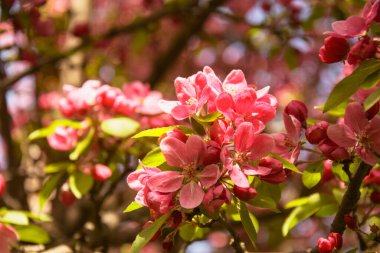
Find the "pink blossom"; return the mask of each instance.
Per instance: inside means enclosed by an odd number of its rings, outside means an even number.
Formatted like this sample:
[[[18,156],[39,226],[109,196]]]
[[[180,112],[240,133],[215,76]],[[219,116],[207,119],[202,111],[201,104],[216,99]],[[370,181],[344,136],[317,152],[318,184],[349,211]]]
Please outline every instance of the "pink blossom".
[[[148,180],[147,184],[151,190],[165,193],[169,193],[179,191],[179,201],[181,206],[189,209],[194,208],[200,205],[205,194],[202,187],[208,188],[214,185],[219,177],[219,167],[215,164],[208,165],[200,170],[200,168],[206,155],[206,144],[199,135],[191,135],[185,143],[174,137],[167,137],[161,141],[160,146],[161,150],[167,161],[168,165],[180,168],[183,170],[181,171],[163,171],[154,175]]]
[[[363,17],[355,16],[351,16],[344,20],[336,21],[332,24],[332,28],[334,32],[327,32],[325,33],[336,37],[349,38],[360,37],[358,36],[364,35],[365,32],[368,28],[368,24],[367,26],[366,21]]]
[[[365,177],[364,182],[366,184],[372,184],[380,186],[380,170],[378,169],[372,169],[369,174],[369,175]]]
[[[210,128],[210,138],[221,146],[226,143],[230,142],[231,139],[233,135],[234,131],[233,127],[226,122],[225,120],[221,119],[217,119],[212,125]]]
[[[230,192],[225,186],[220,183],[217,183],[217,184],[209,189],[205,195],[202,202],[207,211],[211,214],[215,213],[215,211],[221,207],[224,203],[229,204],[231,203],[232,197]]]
[[[108,166],[101,164],[97,164],[92,168],[91,172],[94,179],[101,182],[106,180],[112,176],[112,171]]]
[[[380,154],[380,117],[378,114],[370,120],[368,120],[362,105],[356,101],[347,105],[343,124],[336,124],[329,127],[327,131],[328,137],[339,146],[352,150],[367,163],[373,165],[376,163],[376,157],[374,153]]]
[[[221,158],[223,165],[227,170],[232,180],[237,186],[245,188],[249,187],[249,183],[246,175],[268,175],[271,171],[271,169],[260,165],[251,165],[251,162],[259,160],[267,155],[272,151],[274,144],[273,139],[270,135],[264,134],[260,134],[252,123],[248,122],[244,122],[239,125],[234,136],[234,148],[232,151],[230,146],[224,146],[221,152]]]
[[[72,128],[68,127],[65,127],[59,126],[55,128],[55,132],[47,137],[48,144],[49,144],[51,148],[62,151],[67,151],[73,149],[77,143],[78,139],[78,134],[76,130]]]
[[[15,229],[8,225],[7,225],[0,223],[0,252],[5,253],[11,253],[10,248],[12,244],[19,240],[19,236],[15,230]]]

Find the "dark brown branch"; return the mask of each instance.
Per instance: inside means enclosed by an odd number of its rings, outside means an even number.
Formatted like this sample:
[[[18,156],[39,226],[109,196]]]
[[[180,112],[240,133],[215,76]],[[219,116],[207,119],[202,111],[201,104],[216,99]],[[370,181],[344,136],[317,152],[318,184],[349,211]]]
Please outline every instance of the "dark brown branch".
[[[156,22],[162,18],[166,16],[177,15],[190,7],[195,5],[196,1],[191,0],[184,3],[182,1],[179,3],[175,1],[172,3],[166,5],[159,10],[149,16],[137,19],[126,26],[114,28],[102,35],[98,36],[90,37],[85,39],[78,45],[66,51],[56,55],[48,59],[42,60],[25,71],[19,74],[4,80],[3,81],[0,86],[0,91],[9,89],[12,85],[21,79],[26,76],[34,73],[38,71],[43,67],[47,65],[51,65],[56,63],[68,57],[81,50],[88,49],[94,42],[106,39],[110,39],[123,34],[127,34],[143,28],[152,23]]]
[[[211,13],[213,13],[222,3],[223,5],[224,0],[211,0],[207,6],[200,7],[199,12],[194,14],[194,15],[188,23],[176,37],[174,38],[167,51],[165,51],[162,55],[158,56],[155,61],[152,73],[147,82],[151,84],[153,88],[163,77],[164,77],[166,73],[175,62],[181,53],[186,47],[191,37],[200,32],[204,24],[207,20]]]

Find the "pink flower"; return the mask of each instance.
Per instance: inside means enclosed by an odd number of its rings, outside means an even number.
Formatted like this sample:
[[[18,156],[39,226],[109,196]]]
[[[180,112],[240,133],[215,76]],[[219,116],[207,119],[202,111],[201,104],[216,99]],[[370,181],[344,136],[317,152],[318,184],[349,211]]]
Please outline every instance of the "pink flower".
[[[336,124],[329,127],[327,131],[328,137],[339,146],[350,149],[358,155],[362,160],[371,165],[376,164],[376,157],[374,153],[380,154],[380,117],[378,114],[370,120],[368,120],[362,105],[356,101],[347,105],[343,124]]]
[[[332,28],[334,32],[327,32],[325,33],[336,37],[349,38],[359,37],[359,36],[363,35],[368,28],[368,24],[367,26],[366,21],[363,17],[355,16],[351,16],[346,19],[347,20],[342,20],[333,22],[332,27]]]
[[[164,112],[172,114],[174,118],[178,120],[182,120],[188,117],[192,114],[199,114],[208,101],[210,97],[211,92],[211,88],[208,84],[207,75],[204,71],[191,76],[187,78],[179,77],[175,79],[175,85],[177,97],[179,101],[171,101],[161,100],[159,105]]]
[[[230,192],[225,186],[220,183],[217,183],[217,184],[209,189],[205,195],[202,202],[207,211],[211,214],[215,213],[224,203],[230,204],[232,199],[231,193]]]
[[[174,208],[174,203],[173,199],[174,195],[173,193],[164,193],[156,191],[147,191],[146,194],[146,202],[148,207],[152,210],[153,210],[159,214],[164,214]]]
[[[0,174],[0,196],[1,198],[3,194],[4,194],[6,186],[6,183],[4,178],[2,174]]]
[[[250,165],[254,161],[258,161],[270,153],[274,145],[273,139],[270,135],[264,134],[260,134],[252,123],[248,122],[245,122],[240,124],[236,130],[234,137],[234,148],[232,151],[230,146],[224,146],[221,153],[221,158],[223,165],[227,170],[232,180],[237,186],[245,188],[249,187],[249,183],[246,175],[268,175],[271,171],[271,169],[260,165]]]
[[[94,180],[99,181],[101,182],[106,180],[112,176],[112,171],[108,166],[101,164],[97,164],[92,168],[91,172],[94,179]]]
[[[11,226],[0,223],[0,252],[5,253],[10,253],[10,246],[14,243],[19,240],[19,236],[17,233]]]
[[[380,170],[378,169],[372,169],[369,174],[369,175],[365,177],[364,182],[366,184],[370,184],[379,185],[380,187]]]
[[[324,45],[320,48],[319,53],[319,57],[322,62],[327,63],[333,63],[341,61],[344,59],[349,51],[350,47],[348,43],[345,38],[338,37],[332,36],[330,36],[324,39]]]
[[[73,149],[77,143],[78,137],[77,131],[75,129],[68,127],[59,126],[55,128],[55,130],[54,134],[48,136],[47,138],[48,144],[49,144],[51,148],[56,149],[54,150],[67,151]]]
[[[233,127],[228,124],[225,120],[219,119],[215,121],[210,128],[210,138],[221,146],[226,143],[228,143],[231,139],[233,135],[234,131]]]
[[[202,169],[200,168],[206,155],[206,143],[198,135],[191,135],[185,143],[173,137],[168,137],[162,140],[160,144],[161,150],[167,161],[168,165],[180,168],[183,170],[181,171],[163,171],[154,175],[148,180],[147,184],[150,189],[154,191],[158,191],[164,193],[169,193],[179,191],[179,201],[181,206],[188,209],[194,208],[200,205],[205,194],[202,187],[208,188],[214,185],[219,177],[219,167],[215,164],[208,165]]]

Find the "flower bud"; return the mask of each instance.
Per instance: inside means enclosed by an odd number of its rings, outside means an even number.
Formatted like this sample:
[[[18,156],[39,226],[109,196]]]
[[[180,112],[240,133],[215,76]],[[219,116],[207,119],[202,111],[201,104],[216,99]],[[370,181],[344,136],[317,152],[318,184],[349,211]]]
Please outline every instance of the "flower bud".
[[[74,36],[81,37],[85,37],[89,35],[90,31],[90,27],[88,23],[86,22],[82,23],[79,23],[75,25],[72,31],[72,33]]]
[[[327,239],[323,238],[319,238],[318,243],[318,249],[320,253],[329,253],[333,251],[334,247],[334,245]]]
[[[362,40],[360,40],[354,44],[348,54],[347,61],[350,65],[356,65],[360,63],[363,60],[374,57],[376,53],[377,47],[377,43],[371,40],[367,37],[366,37]]]
[[[1,198],[4,193],[6,186],[5,180],[2,174],[0,174],[0,196]]]
[[[236,185],[234,185],[233,190],[234,194],[240,199],[244,201],[247,201],[253,198],[257,195],[257,193],[255,189],[251,187],[246,188],[240,187]]]
[[[331,160],[324,160],[323,163],[324,169],[321,180],[323,182],[327,182],[334,178],[334,175],[332,171],[332,165],[333,161]]]
[[[348,43],[346,39],[332,36],[330,36],[324,39],[324,45],[320,48],[319,55],[320,60],[325,63],[333,63],[341,61],[345,58],[350,48]]]
[[[99,181],[101,182],[106,180],[112,176],[112,171],[108,166],[101,164],[97,164],[92,168],[91,172],[94,179],[94,180]]]
[[[309,127],[307,129],[305,134],[308,141],[312,144],[317,144],[323,140],[327,138],[327,129],[329,125],[329,123],[325,121],[319,121],[321,122],[317,122],[316,124]]]
[[[161,136],[159,139],[159,142],[161,142],[164,138],[169,137],[173,137],[183,142],[183,143],[187,143],[186,142],[188,138],[185,133],[178,129],[174,128],[175,129],[170,130],[162,135]]]
[[[74,195],[71,191],[61,191],[59,196],[59,200],[66,206],[70,206],[71,205],[76,201],[76,197]]]
[[[342,237],[343,236],[339,233],[330,232],[328,236],[328,240],[334,245],[336,249],[340,249],[342,246],[343,241]]]
[[[306,106],[303,102],[295,100],[293,100],[285,107],[284,111],[286,114],[294,116],[294,117],[300,121],[302,125],[304,125],[306,121],[308,113],[308,110]]]
[[[159,229],[150,240],[151,241],[155,241],[160,237],[161,233],[161,232]],[[150,226],[153,222],[154,221],[147,221],[143,226],[143,228],[146,228]]]
[[[380,202],[380,192],[375,190],[375,191],[372,192],[370,196],[371,201],[374,203],[379,204]]]
[[[351,216],[352,215],[347,214],[345,215],[344,216],[344,221],[349,228],[353,230],[356,228],[357,224],[356,219]]]

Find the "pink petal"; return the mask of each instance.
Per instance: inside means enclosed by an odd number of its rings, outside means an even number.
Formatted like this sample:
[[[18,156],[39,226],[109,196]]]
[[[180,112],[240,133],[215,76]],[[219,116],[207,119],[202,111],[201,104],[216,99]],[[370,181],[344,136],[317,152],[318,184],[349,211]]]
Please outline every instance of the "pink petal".
[[[344,118],[344,123],[349,127],[356,133],[361,133],[365,128],[368,124],[368,119],[367,119],[362,105],[358,102],[354,102],[349,104],[348,104],[346,108],[346,112]]]
[[[202,203],[203,198],[205,194],[203,190],[196,182],[192,181],[191,182],[183,186],[180,192],[179,198],[180,204],[183,208],[190,209],[194,208],[198,206]]]
[[[241,70],[232,70],[227,76],[223,83],[223,89],[227,92],[232,95],[234,95],[247,88],[247,83],[244,74]]]
[[[9,242],[14,242],[18,240],[19,240],[19,236],[14,228],[8,225],[2,224],[0,224],[0,233],[1,237],[3,237],[7,238]]]
[[[234,107],[235,105],[232,97],[229,93],[223,92],[216,98],[216,105],[217,109],[227,117],[231,119],[233,118],[233,113]]]
[[[283,113],[283,117],[285,128],[288,134],[288,138],[292,141],[294,145],[299,142],[302,126],[301,127],[301,122],[293,116],[285,113]]]
[[[248,166],[244,166],[243,169],[244,174],[248,175],[257,176],[264,176],[269,175],[272,171],[272,169],[268,167],[262,166],[254,166],[246,165]]]
[[[207,188],[213,186],[217,181],[220,175],[220,173],[218,165],[214,164],[213,164],[206,166],[200,173],[198,176],[198,177],[202,186]]]
[[[252,115],[254,118],[259,120],[266,124],[274,118],[276,114],[276,110],[275,106],[273,106],[267,103],[261,102],[256,102],[254,109],[252,112]]]
[[[141,189],[145,186],[140,182],[139,177],[147,173],[143,170],[137,170],[128,175],[127,179],[127,183],[130,188],[136,191],[142,190]]]
[[[352,16],[346,19],[347,20],[333,22],[332,27],[335,32],[347,38],[351,38],[356,37],[362,34],[366,29],[365,24],[365,20],[361,17],[356,16]]]
[[[377,160],[375,156],[373,155],[371,151],[363,147],[359,147],[357,150],[357,152],[359,156],[362,160],[368,164],[373,166],[375,165]]]
[[[235,148],[236,151],[240,153],[249,151],[251,149],[254,137],[254,130],[253,125],[249,122],[243,122],[237,127],[234,138]]]
[[[196,135],[191,135],[186,142],[185,147],[185,153],[183,153],[184,160],[186,161],[186,164],[192,164],[196,167],[202,163],[204,159],[207,154],[207,146],[203,139],[200,136]]]
[[[238,165],[233,165],[231,170],[229,170],[229,174],[232,180],[237,186],[241,187],[246,188],[250,186],[247,178]]]
[[[347,147],[352,147],[356,144],[355,135],[353,131],[347,126],[343,124],[336,124],[328,127],[327,132],[328,137],[335,143],[339,146],[349,148]]]
[[[368,137],[371,143],[371,147],[376,153],[380,155],[380,116],[378,115],[376,115],[370,122],[367,131]]]
[[[177,97],[181,103],[186,104],[187,101],[192,98],[196,98],[196,92],[195,88],[188,79],[180,77],[179,77],[175,79],[175,85],[177,96]]]
[[[254,111],[256,99],[257,99],[255,91],[252,89],[247,89],[235,95],[234,99],[235,103],[235,109],[238,114],[247,115],[249,115]]]
[[[173,137],[167,137],[162,140],[160,144],[160,148],[167,161],[168,165],[176,167],[181,167],[184,165],[188,164],[188,161],[186,156],[186,152],[187,152],[185,143],[178,139]]]
[[[190,115],[191,114],[195,112],[191,106],[185,105],[178,105],[172,109],[171,114],[176,120],[183,120],[189,117]]]
[[[174,101],[160,100],[158,103],[158,105],[161,109],[163,111],[166,113],[170,114],[173,109],[177,106],[181,104],[180,103],[179,101]]]
[[[180,172],[174,171],[163,171],[152,176],[147,182],[148,187],[152,190],[161,192],[165,193],[174,192],[180,189],[182,185],[184,177],[183,176]]]
[[[266,134],[261,134],[254,136],[254,137],[251,148],[251,153],[250,158],[253,160],[257,160],[263,157],[268,155],[273,150],[274,146],[274,141],[272,137],[270,135]]]

